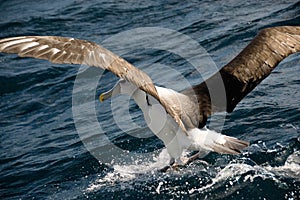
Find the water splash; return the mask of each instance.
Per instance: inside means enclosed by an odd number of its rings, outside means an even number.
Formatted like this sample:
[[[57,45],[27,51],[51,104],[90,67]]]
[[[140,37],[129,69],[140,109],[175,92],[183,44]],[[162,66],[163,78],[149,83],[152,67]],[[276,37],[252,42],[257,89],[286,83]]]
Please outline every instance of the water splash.
[[[91,184],[89,186],[86,190],[89,192],[93,192],[98,190],[104,187],[107,187],[107,185],[114,185],[120,183],[121,183],[121,187],[127,187],[127,186],[131,187],[131,183],[130,181],[139,177],[139,176],[147,174],[150,177],[155,177],[158,171],[158,169],[160,169],[164,167],[168,164],[170,159],[169,155],[166,150],[164,148],[158,156],[155,155],[147,160],[140,160],[135,158],[136,162],[135,164],[127,165],[114,165],[113,167],[114,171],[110,172],[103,177],[101,177]]]

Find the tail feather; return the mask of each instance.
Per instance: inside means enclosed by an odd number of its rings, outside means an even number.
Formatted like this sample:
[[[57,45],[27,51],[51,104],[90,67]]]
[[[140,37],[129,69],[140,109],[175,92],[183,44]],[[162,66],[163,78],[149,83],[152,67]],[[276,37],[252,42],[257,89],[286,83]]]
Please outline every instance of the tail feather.
[[[226,154],[232,154],[237,155],[235,154],[240,154],[243,149],[249,146],[249,142],[241,140],[238,139],[233,137],[222,135],[225,138],[222,138],[226,141],[223,143],[218,143],[214,142],[213,144],[210,144],[210,148],[211,148],[216,152]]]
[[[196,129],[191,129],[188,131],[191,141],[193,141],[192,149],[195,150],[203,149],[223,154],[233,154],[235,155],[241,153],[241,151],[245,148],[249,146],[249,142],[237,139],[237,138],[224,135],[208,129],[202,129],[202,130],[195,128]]]

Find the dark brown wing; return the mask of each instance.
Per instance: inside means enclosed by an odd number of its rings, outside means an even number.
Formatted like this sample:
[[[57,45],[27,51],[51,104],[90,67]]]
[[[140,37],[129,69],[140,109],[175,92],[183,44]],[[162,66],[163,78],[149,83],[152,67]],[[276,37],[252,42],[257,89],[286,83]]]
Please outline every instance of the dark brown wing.
[[[247,47],[230,62],[221,69],[221,70],[206,81],[182,92],[183,94],[190,95],[196,94],[199,104],[200,114],[202,117],[202,122],[200,119],[199,127],[204,126],[207,118],[213,113],[217,111],[223,111],[232,112],[238,103],[264,79],[268,76],[277,65],[281,61],[289,55],[300,51],[300,26],[283,26],[281,27],[267,28],[261,31],[250,43]],[[220,88],[220,80],[223,84],[223,89],[225,87],[226,97],[222,96],[222,88]],[[212,101],[211,95],[214,97]]]
[[[48,60],[54,63],[84,64],[109,70],[119,77],[124,79],[136,85],[137,87],[156,98],[165,108],[167,112],[171,115],[183,130],[186,130],[177,112],[162,99],[160,99],[155,87],[150,77],[145,73],[132,65],[125,60],[106,49],[95,43],[84,40],[63,37],[51,36],[22,36],[20,37],[15,37],[3,39],[0,40],[0,52],[11,53],[15,53],[22,57],[30,57],[47,60]]]

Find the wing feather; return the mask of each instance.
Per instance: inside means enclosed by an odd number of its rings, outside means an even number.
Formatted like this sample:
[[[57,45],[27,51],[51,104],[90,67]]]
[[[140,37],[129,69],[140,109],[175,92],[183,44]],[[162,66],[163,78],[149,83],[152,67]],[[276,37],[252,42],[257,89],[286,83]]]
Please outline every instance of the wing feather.
[[[49,60],[50,62],[62,64],[84,64],[109,70],[119,77],[124,79],[132,83],[142,90],[151,95],[155,98],[164,106],[166,110],[175,120],[184,131],[186,131],[184,125],[181,120],[179,115],[165,100],[160,98],[150,77],[145,73],[132,65],[122,58],[116,55],[110,51],[95,43],[88,41],[71,38],[54,36],[22,36],[20,37],[16,37],[1,39],[0,42],[0,52],[11,53],[15,53],[22,57],[31,57],[39,59]]]
[[[213,113],[219,111],[223,111],[232,112],[238,103],[264,79],[268,76],[281,60],[293,53],[300,51],[300,27],[284,26],[264,29],[255,37],[245,49],[219,71],[205,82],[183,91],[182,94],[189,96],[197,99],[199,106],[199,116],[196,117],[199,122],[199,127],[203,127],[208,117]],[[181,113],[170,105],[166,99],[160,98],[150,77],[142,71],[132,65],[122,58],[114,54],[108,50],[95,43],[84,40],[64,37],[50,36],[24,36],[18,37],[8,38],[0,40],[0,52],[11,53],[15,53],[22,57],[30,57],[47,60],[56,63],[84,64],[109,70],[119,77],[124,79],[134,84],[139,88],[156,98],[165,108],[167,112],[171,115],[183,130],[186,131],[185,125],[182,121]],[[220,90],[220,78],[224,85],[226,94],[226,98],[217,96],[223,93]],[[214,96],[213,101],[211,96]]]
[[[199,125],[200,127],[205,125],[207,117],[209,117],[213,112],[222,111],[232,112],[238,103],[250,92],[264,79],[267,77],[278,64],[280,62],[289,55],[300,51],[300,26],[283,26],[281,27],[276,27],[263,29],[237,56],[220,70],[220,71],[204,82],[191,88],[185,89],[182,93],[190,96],[195,94],[198,100],[199,106],[199,115],[201,115]],[[224,84],[226,94],[226,98],[219,96],[212,102],[211,94],[218,94],[219,87],[216,83],[221,77]],[[225,99],[226,103],[222,101],[218,101],[218,99]]]

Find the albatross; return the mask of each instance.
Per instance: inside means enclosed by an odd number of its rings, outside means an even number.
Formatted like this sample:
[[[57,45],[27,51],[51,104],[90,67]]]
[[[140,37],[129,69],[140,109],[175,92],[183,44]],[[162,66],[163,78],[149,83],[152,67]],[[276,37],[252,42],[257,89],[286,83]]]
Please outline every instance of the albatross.
[[[108,70],[120,78],[112,89],[101,94],[99,98],[103,101],[117,94],[126,94],[131,96],[142,111],[146,122],[151,130],[164,144],[170,157],[168,166],[172,166],[176,163],[181,163],[183,151],[188,150],[199,152],[194,156],[187,159],[190,160],[212,151],[223,154],[238,154],[250,144],[248,142],[207,129],[205,125],[209,117],[216,112],[232,112],[238,103],[264,79],[268,76],[277,65],[281,61],[289,55],[300,51],[300,26],[282,26],[262,29],[256,36],[237,56],[206,81],[179,92],[167,88],[155,86],[150,77],[145,73],[114,53],[93,42],[73,38],[54,36],[23,36],[0,39],[0,52],[17,54],[22,57],[30,57],[48,60],[53,63],[66,64],[83,64]],[[218,98],[220,89],[217,83],[221,78],[227,96]]]

